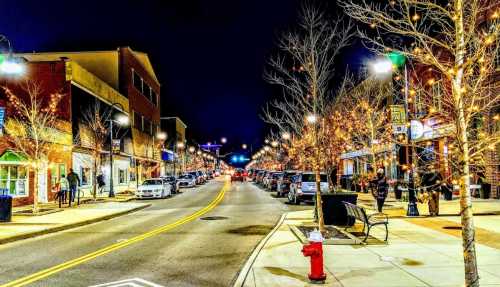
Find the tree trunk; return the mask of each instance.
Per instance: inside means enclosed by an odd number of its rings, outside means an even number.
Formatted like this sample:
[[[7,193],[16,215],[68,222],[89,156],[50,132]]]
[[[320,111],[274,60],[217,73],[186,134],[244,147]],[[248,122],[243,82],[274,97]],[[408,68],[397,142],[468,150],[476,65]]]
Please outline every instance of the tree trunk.
[[[39,190],[38,183],[38,178],[39,170],[38,163],[36,163],[36,165],[33,170],[34,170],[33,190],[33,214],[38,213],[39,209],[38,204],[38,188]]]
[[[459,144],[462,154],[462,181],[460,185],[460,202],[461,212],[462,234],[465,275],[465,285],[468,287],[479,287],[479,279],[475,247],[475,234],[473,221],[471,193],[470,192],[470,168],[469,147],[467,123],[465,116],[465,109],[463,99],[464,95],[462,89],[464,85],[463,80],[464,73],[463,66],[465,59],[467,48],[465,44],[464,13],[463,0],[457,0],[455,3],[455,14],[457,18],[455,27],[456,31],[456,52],[455,65],[458,69],[452,87],[455,108],[457,115],[456,126],[459,139]]]
[[[316,210],[318,222],[318,228],[321,233],[325,230],[324,226],[324,222],[322,206],[321,187],[320,165],[320,157],[318,145],[316,136],[315,135],[316,140],[315,141],[314,154],[315,152],[315,164],[314,169],[315,173],[316,189]]]
[[[97,170],[97,166],[98,166],[97,162],[97,158],[94,156],[93,174],[92,185],[92,189],[93,197],[94,201],[96,201],[97,195],[97,174],[98,176]]]

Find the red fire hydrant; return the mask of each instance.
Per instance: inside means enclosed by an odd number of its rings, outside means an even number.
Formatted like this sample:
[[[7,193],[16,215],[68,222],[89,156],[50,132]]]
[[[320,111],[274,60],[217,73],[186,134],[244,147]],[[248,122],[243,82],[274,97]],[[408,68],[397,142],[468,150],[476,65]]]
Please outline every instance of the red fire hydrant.
[[[326,275],[323,268],[323,251],[322,246],[323,238],[320,232],[315,230],[316,231],[311,232],[309,236],[309,244],[303,246],[302,251],[303,255],[310,258],[310,272],[308,276],[311,281],[315,283],[323,283],[326,279]]]

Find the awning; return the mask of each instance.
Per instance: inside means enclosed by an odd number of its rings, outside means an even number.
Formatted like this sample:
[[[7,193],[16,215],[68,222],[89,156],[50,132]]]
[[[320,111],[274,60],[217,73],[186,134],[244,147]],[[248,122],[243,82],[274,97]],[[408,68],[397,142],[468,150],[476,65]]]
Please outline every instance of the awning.
[[[23,155],[22,154],[13,152],[14,151],[5,151],[0,157],[0,164],[26,164],[27,162],[27,158]]]

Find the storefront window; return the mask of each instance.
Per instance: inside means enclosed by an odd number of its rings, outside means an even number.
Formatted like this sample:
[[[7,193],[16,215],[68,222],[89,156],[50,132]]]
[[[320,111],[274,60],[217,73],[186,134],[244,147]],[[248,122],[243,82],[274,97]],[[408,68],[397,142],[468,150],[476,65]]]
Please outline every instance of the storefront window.
[[[66,167],[65,164],[52,164],[50,168],[51,174],[51,186],[54,187],[60,179],[61,177],[61,175],[67,175],[66,171]]]
[[[119,180],[119,184],[125,184],[126,182],[126,170],[124,169],[118,169]]]
[[[27,196],[27,176],[26,167],[22,166],[14,165],[2,165],[0,168],[0,189],[5,192],[13,196]]]
[[[91,183],[91,169],[87,167],[81,167],[80,169],[81,185],[83,186],[90,185]]]

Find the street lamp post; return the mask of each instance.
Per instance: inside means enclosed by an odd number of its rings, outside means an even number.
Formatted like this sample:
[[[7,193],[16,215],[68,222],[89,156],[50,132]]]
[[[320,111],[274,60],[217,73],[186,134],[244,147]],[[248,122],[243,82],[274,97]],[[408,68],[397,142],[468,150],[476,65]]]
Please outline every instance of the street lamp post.
[[[410,116],[408,103],[409,83],[408,70],[403,56],[397,53],[392,53],[385,59],[375,61],[372,65],[373,72],[380,75],[392,73],[394,72],[394,67],[397,66],[404,65],[404,103],[405,113],[410,121]],[[419,213],[416,201],[415,170],[416,168],[416,163],[410,163],[410,157],[409,150],[411,146],[411,150],[412,161],[415,161],[415,149],[412,143],[411,132],[411,124],[406,128],[407,144],[405,151],[406,162],[408,169],[408,178],[409,182],[408,187],[409,199],[407,211],[407,216],[418,216]]]
[[[116,119],[111,118],[107,120],[110,122],[110,152],[109,156],[110,164],[110,186],[109,197],[115,197],[114,191],[113,180],[113,124],[115,121],[118,125],[122,126],[128,124],[129,120],[127,116],[122,114]],[[117,103],[113,103],[110,108],[112,110],[115,105],[120,105],[121,107],[121,104]]]
[[[13,75],[19,75],[23,73],[24,71],[24,66],[16,61],[12,61],[12,49],[11,44],[9,40],[6,36],[0,34],[0,44],[1,42],[5,42],[7,43],[8,51],[7,57],[3,56],[5,55],[0,54],[0,74]]]

